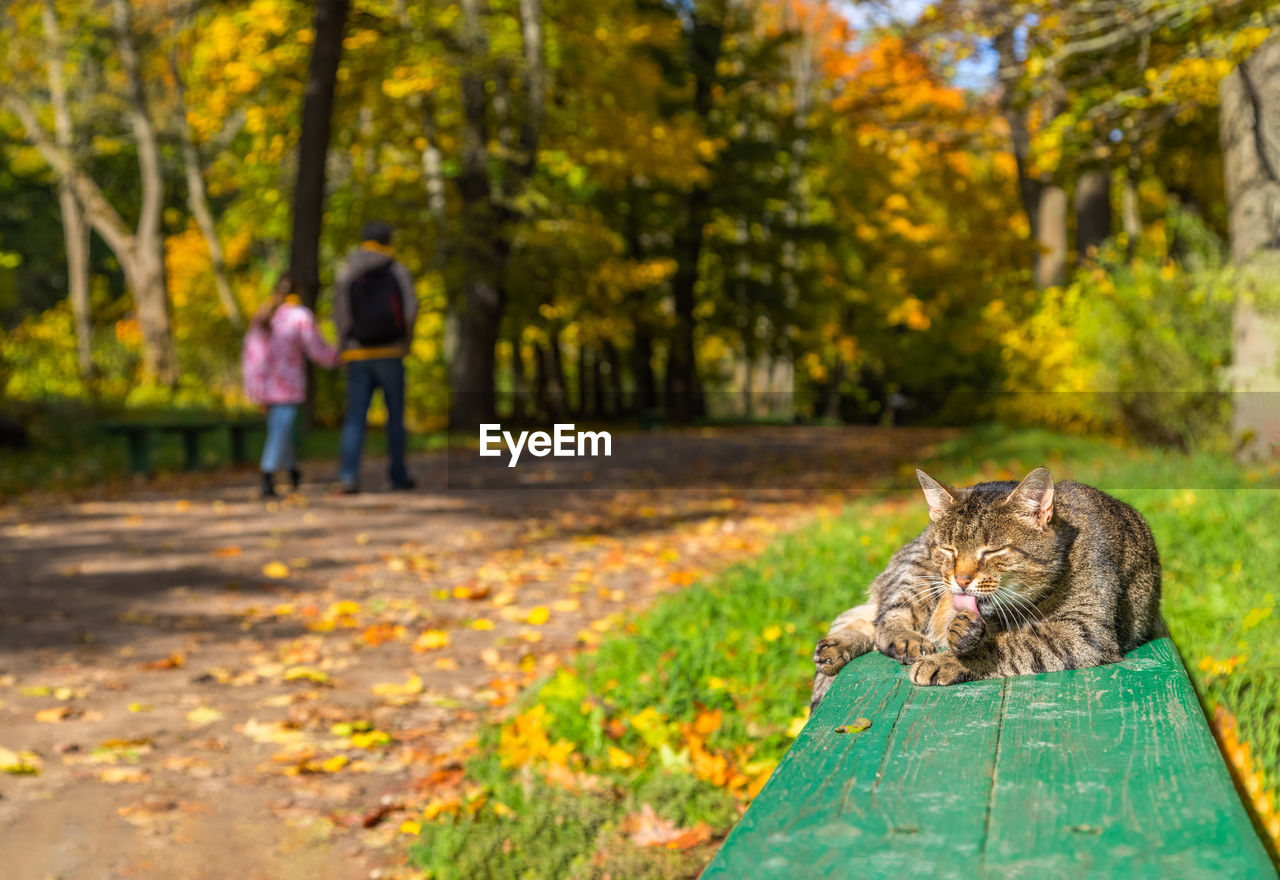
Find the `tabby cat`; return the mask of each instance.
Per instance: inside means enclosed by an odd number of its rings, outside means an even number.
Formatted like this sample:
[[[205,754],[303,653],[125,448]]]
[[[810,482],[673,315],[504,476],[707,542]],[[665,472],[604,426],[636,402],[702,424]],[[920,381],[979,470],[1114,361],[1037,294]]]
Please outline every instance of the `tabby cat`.
[[[909,679],[917,685],[947,685],[980,679],[1088,667],[1118,661],[1122,654],[1164,632],[1160,614],[1161,568],[1153,536],[1144,518],[1130,506],[1087,485],[1066,481],[1056,486],[1047,468],[1039,467],[1020,482],[987,482],[961,489],[950,488],[917,469],[932,524],[899,551],[871,585],[867,603],[842,612],[816,647],[813,707],[822,699],[837,672],[852,658],[875,649],[909,666]]]

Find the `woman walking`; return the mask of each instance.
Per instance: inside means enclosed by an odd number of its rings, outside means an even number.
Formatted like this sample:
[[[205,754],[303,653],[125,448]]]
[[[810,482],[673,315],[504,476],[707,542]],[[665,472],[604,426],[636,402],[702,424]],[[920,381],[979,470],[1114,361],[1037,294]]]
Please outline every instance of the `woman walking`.
[[[266,409],[267,431],[261,461],[261,493],[264,498],[278,497],[275,488],[275,473],[288,469],[293,488],[298,489],[301,479],[294,442],[294,428],[300,408],[306,397],[306,359],[331,369],[339,364],[339,351],[325,342],[318,330],[314,314],[296,297],[293,279],[286,273],[278,281],[270,299],[253,318],[244,342],[243,369],[246,394],[253,402]]]

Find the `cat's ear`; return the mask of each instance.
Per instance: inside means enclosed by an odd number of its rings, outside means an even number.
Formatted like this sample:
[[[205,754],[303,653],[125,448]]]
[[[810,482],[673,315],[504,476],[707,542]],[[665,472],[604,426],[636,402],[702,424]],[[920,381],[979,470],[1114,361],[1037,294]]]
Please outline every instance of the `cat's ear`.
[[[937,481],[920,469],[916,469],[916,474],[922,488],[928,504],[930,520],[934,522],[938,522],[956,501],[956,494],[954,490]]]
[[[1043,531],[1052,517],[1053,509],[1054,485],[1050,472],[1044,467],[1038,467],[1025,477],[1005,501],[1018,515],[1039,530]]]

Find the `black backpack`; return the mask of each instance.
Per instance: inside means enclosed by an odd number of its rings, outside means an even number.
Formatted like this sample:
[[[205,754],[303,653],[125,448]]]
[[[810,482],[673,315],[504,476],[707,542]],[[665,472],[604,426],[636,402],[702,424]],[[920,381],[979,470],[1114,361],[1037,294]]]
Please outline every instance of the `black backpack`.
[[[392,263],[388,262],[353,279],[350,285],[350,305],[352,321],[352,335],[359,344],[366,346],[385,345],[402,339],[406,336],[402,293],[392,269]]]

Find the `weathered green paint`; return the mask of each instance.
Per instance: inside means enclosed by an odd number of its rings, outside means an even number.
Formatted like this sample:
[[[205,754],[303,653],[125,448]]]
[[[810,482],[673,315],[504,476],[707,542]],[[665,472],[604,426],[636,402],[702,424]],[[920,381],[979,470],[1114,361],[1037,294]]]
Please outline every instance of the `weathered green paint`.
[[[911,686],[902,666],[876,653],[849,664],[702,878],[787,878],[980,877],[1271,878],[1277,875],[1238,798],[1172,642],[1162,638],[1131,653],[1123,662],[1105,667],[933,688]],[[835,728],[863,716],[873,722],[865,732],[839,734]]]

